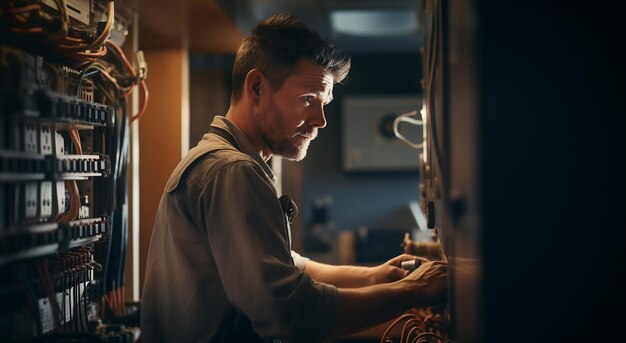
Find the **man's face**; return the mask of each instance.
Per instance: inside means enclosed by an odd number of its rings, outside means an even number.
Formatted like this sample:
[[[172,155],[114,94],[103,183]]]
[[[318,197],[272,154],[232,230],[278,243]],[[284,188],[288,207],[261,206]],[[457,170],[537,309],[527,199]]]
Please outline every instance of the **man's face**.
[[[274,90],[267,86],[261,95],[260,106],[261,111],[255,116],[262,140],[272,154],[279,155],[290,160],[300,161],[305,157],[309,144],[317,135],[317,129],[326,127],[326,121],[322,107],[332,101],[333,78],[331,73],[327,72],[322,68],[304,60],[299,62],[293,74],[285,79],[280,89]]]

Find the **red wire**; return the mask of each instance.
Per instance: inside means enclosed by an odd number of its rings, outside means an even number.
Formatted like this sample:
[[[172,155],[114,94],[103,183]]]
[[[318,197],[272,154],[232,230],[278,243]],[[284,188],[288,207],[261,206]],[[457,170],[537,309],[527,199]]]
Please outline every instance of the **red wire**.
[[[140,86],[144,94],[143,99],[142,106],[138,113],[132,117],[130,121],[132,122],[141,118],[144,114],[146,110],[148,102],[149,94],[147,86],[144,80],[140,80]]]
[[[121,48],[116,44],[110,40],[106,40],[106,45],[110,47],[116,51],[125,66],[129,72],[129,73],[134,79],[136,76],[135,71],[131,63],[129,62]]]
[[[381,338],[381,343],[383,343],[394,327],[404,319],[411,317],[415,317],[415,315],[411,313],[405,313],[394,320],[388,327]]]
[[[134,69],[132,65],[128,60],[120,47],[112,41],[108,40],[105,44],[115,50],[118,55],[122,61],[129,73],[132,78],[136,78],[136,74]],[[142,105],[138,113],[132,116],[130,121],[132,122],[141,118],[146,110],[149,96],[149,92],[145,80],[139,80],[139,85],[142,90],[143,94],[143,98]],[[132,92],[133,87],[126,92],[122,94],[123,97],[127,96]]]
[[[417,322],[418,324],[413,327],[416,327],[421,322],[416,318],[410,318],[412,319],[408,319],[403,326],[401,333],[400,340],[400,342],[406,341],[405,340],[405,333],[411,323]],[[408,340],[408,336],[409,337],[407,334],[406,338],[407,336],[406,340]]]
[[[125,305],[124,307],[125,299],[125,289],[122,285],[122,287],[120,287],[120,301],[121,313],[124,314],[125,314]]]

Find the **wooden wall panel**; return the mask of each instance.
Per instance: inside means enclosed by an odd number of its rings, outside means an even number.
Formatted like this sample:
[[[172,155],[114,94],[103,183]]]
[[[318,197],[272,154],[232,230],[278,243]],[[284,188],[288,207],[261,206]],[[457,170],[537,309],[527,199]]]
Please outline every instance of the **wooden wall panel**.
[[[140,162],[139,168],[140,198],[140,264],[141,282],[142,288],[146,260],[155,214],[165,185],[171,173],[181,159],[182,152],[188,148],[189,97],[188,90],[188,54],[186,49],[171,49],[167,50],[145,50],[145,57],[149,67],[148,86],[150,90],[150,100],[147,111],[140,121],[139,130]]]

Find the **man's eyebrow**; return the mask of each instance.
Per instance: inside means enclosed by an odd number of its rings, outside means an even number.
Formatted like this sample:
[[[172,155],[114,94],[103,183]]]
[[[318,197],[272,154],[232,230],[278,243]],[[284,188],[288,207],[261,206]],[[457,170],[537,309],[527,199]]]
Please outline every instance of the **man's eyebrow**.
[[[320,83],[314,82],[307,83],[304,88],[307,89],[307,92],[317,94],[321,96],[322,98],[327,99],[323,104],[327,104],[331,102],[334,98],[332,92],[332,90],[327,89],[328,84],[325,80]]]
[[[326,89],[325,85],[307,85],[306,89],[307,88],[309,92],[319,93],[323,93]]]
[[[319,79],[315,80],[310,80],[304,84],[305,88],[309,89],[310,91],[314,91],[321,92],[325,90],[329,84],[326,80],[322,79]]]
[[[334,100],[334,97],[331,93],[329,97],[327,100],[327,101],[324,102],[324,105],[327,105]]]

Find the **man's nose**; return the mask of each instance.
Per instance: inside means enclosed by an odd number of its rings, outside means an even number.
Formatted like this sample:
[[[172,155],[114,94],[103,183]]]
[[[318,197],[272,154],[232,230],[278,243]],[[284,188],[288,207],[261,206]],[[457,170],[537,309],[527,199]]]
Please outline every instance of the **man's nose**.
[[[324,128],[326,126],[327,122],[326,120],[323,106],[320,106],[314,113],[311,120],[310,121],[310,125],[314,127],[320,128]]]

